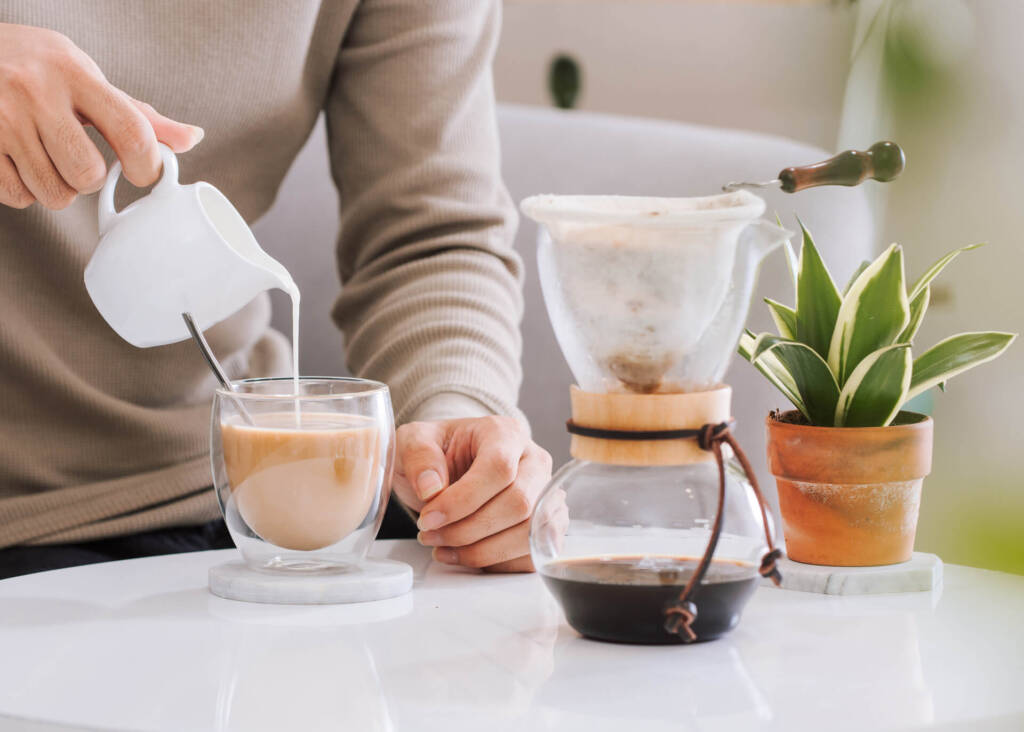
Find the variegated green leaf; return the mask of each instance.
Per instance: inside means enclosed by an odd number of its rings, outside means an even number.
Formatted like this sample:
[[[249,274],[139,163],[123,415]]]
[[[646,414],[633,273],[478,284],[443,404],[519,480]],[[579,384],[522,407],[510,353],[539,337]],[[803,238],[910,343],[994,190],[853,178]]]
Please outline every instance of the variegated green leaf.
[[[752,357],[752,347],[757,337],[748,329],[744,329],[744,330],[740,337],[738,347],[738,353],[747,360],[750,361]]]
[[[949,252],[932,265],[925,273],[921,275],[910,290],[908,297],[912,300],[925,288],[929,285],[932,280],[941,273],[944,268],[961,253],[975,249],[985,245],[981,243],[963,247]]]
[[[843,300],[837,317],[828,352],[828,364],[839,382],[842,386],[861,360],[871,353],[894,343],[909,321],[909,308],[904,278],[904,261],[901,247],[893,244],[860,274]]]
[[[784,250],[787,262],[787,267],[789,270],[794,289],[796,289],[798,281],[799,265],[799,261],[792,244],[787,238],[784,242]]]
[[[910,344],[918,331],[930,301],[930,287],[926,286],[915,296],[910,300],[909,305],[910,316],[908,324],[904,329],[897,339],[897,343],[903,343]]]
[[[832,423],[839,394],[839,387],[825,360],[814,350],[803,343],[776,339],[759,356],[755,347],[755,363],[762,362],[769,357],[775,357],[789,374],[794,385],[799,401],[793,400],[812,424],[819,425],[828,425]]]
[[[914,359],[912,380],[907,399],[911,399],[930,388],[944,383],[950,378],[981,364],[992,360],[1005,351],[1016,337],[1016,334],[997,332],[974,332],[958,334],[945,339]]]
[[[844,296],[848,293],[853,284],[856,280],[871,263],[870,260],[864,260],[858,267],[848,281],[843,291]]]
[[[905,402],[910,386],[913,362],[909,344],[898,344],[880,349],[862,359],[845,383],[839,396],[835,412],[834,426],[839,427],[864,427],[887,426],[899,411],[901,405]]]
[[[768,333],[761,333],[756,336],[753,344],[751,358],[755,360],[771,347],[780,343],[792,343],[797,342],[793,339]]]
[[[824,358],[828,358],[828,351],[842,299],[830,274],[822,261],[809,232],[800,221],[803,237],[797,279],[796,310],[796,340],[806,344]]]
[[[797,392],[796,386],[790,374],[776,357],[769,353],[758,359],[753,365],[777,388],[802,412],[805,412],[805,408]],[[748,330],[740,337],[739,354],[747,360],[751,361],[756,337]]]
[[[798,281],[799,263],[791,242],[788,237],[783,243],[787,264],[791,277],[794,289],[797,289]],[[776,220],[779,228],[784,229],[781,219],[776,213]]]
[[[795,310],[769,298],[765,298],[765,302],[769,307],[770,313],[776,326],[781,336],[791,339],[796,338],[796,314]]]

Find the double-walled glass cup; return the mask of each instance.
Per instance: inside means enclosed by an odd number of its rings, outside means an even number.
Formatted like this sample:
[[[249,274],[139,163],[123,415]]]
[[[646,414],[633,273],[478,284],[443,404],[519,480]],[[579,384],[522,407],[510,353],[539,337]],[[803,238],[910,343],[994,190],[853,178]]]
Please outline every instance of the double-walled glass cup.
[[[291,571],[344,571],[356,568],[365,556],[381,524],[390,494],[395,428],[388,387],[379,382],[350,378],[300,378],[297,393],[291,377],[236,381],[237,391],[216,390],[211,421],[211,465],[217,498],[232,539],[251,568]]]

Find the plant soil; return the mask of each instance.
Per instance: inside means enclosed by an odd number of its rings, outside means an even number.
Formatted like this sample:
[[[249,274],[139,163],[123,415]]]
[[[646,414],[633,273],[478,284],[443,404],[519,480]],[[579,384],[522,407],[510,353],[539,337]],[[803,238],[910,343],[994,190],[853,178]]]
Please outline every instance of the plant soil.
[[[805,416],[798,410],[781,411],[776,409],[771,411],[769,417],[772,421],[786,424],[790,424],[806,426],[812,426]],[[913,424],[926,420],[927,416],[913,412],[901,411],[897,415],[888,426],[895,426]],[[856,427],[843,427],[838,429],[860,429]],[[832,428],[832,425],[817,425],[820,427]]]
[[[770,411],[770,418],[776,422],[809,426],[810,422],[806,418],[800,411],[796,410],[785,411],[775,410]]]

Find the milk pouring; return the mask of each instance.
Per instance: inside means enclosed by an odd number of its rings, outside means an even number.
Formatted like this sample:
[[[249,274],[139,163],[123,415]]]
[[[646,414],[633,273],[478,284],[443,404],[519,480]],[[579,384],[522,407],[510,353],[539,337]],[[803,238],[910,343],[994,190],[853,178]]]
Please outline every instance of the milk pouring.
[[[292,378],[244,379],[216,392],[211,421],[211,463],[215,491],[231,537],[245,559],[247,570],[228,564],[210,569],[211,591],[231,599],[284,602],[343,602],[390,597],[410,590],[412,569],[399,563],[367,560],[365,554],[377,532],[389,498],[394,446],[394,423],[387,386],[358,379],[299,379],[299,289],[285,268],[261,249],[243,218],[223,194],[206,182],[180,185],[176,156],[161,144],[162,177],[150,193],[117,212],[113,196],[122,168],[113,164],[99,196],[99,244],[85,271],[85,284],[95,306],[114,331],[139,348],[167,345],[191,337],[181,314],[190,313],[198,329],[205,330],[233,314],[266,289],[279,288],[290,296],[292,304]],[[292,582],[293,573],[330,573],[335,584],[318,585],[311,596],[307,585]],[[284,573],[268,583],[267,571]]]
[[[85,286],[98,311],[117,334],[133,345],[143,348],[164,345],[190,338],[180,314],[190,311],[200,329],[205,330],[241,309],[264,290],[279,288],[288,294],[292,303],[293,377],[298,378],[299,290],[286,269],[260,248],[244,219],[221,192],[205,181],[183,186],[179,183],[177,158],[167,146],[159,145],[164,173],[151,192],[118,212],[114,207],[114,192],[121,173],[121,163],[113,163],[99,196],[99,244],[85,270]]]

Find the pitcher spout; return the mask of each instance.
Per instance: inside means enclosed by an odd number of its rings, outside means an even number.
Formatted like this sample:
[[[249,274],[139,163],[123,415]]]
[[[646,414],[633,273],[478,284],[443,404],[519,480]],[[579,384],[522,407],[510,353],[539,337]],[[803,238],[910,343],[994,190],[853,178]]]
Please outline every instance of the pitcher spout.
[[[744,233],[744,237],[748,240],[749,254],[755,265],[760,263],[765,257],[794,236],[794,232],[788,230],[774,222],[763,219],[759,219],[750,223]]]

